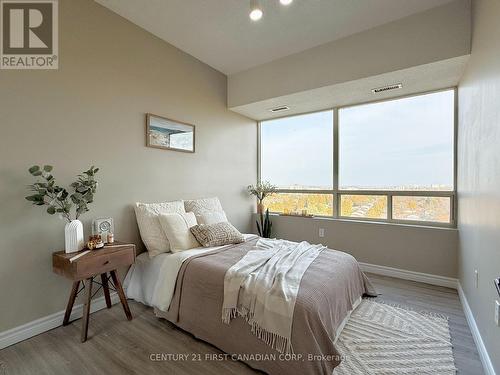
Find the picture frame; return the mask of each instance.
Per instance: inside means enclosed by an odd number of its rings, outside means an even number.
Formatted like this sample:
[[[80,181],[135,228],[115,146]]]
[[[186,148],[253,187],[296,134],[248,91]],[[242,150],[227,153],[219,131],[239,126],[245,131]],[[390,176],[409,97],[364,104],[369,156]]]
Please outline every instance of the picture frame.
[[[176,151],[191,153],[195,153],[195,125],[171,119],[150,113],[146,113],[146,146],[153,148]]]

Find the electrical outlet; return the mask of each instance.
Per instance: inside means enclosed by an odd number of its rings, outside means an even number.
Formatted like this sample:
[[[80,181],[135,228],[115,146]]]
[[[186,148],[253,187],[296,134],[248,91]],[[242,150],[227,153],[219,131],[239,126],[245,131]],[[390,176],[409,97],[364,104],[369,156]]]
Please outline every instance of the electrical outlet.
[[[319,228],[319,230],[318,234],[320,238],[323,238],[325,234],[325,229],[323,228]]]
[[[474,282],[475,288],[478,288],[478,283],[479,279],[478,281],[479,277],[478,270],[476,270],[478,269],[474,270]]]
[[[495,322],[497,326],[500,326],[500,303],[497,299],[495,302]]]

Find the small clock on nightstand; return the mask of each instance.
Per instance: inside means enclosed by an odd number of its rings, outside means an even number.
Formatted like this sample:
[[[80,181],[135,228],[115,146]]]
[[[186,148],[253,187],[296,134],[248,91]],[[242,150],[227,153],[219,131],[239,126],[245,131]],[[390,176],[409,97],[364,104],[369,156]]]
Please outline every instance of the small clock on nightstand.
[[[103,242],[107,244],[107,237],[108,233],[114,233],[114,223],[112,218],[100,218],[93,221],[92,232],[93,235],[100,235]]]

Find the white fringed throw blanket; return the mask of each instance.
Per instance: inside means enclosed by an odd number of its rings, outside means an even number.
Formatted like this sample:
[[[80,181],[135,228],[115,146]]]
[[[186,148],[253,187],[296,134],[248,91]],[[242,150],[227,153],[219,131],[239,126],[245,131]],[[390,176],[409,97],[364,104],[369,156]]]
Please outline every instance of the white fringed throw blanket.
[[[253,333],[267,344],[281,353],[292,354],[291,337],[294,307],[301,280],[303,275],[309,266],[326,247],[322,245],[312,245],[307,242],[296,243],[283,240],[260,239],[257,243],[255,249],[250,251],[226,272],[224,280],[224,296],[222,314],[222,321],[228,325],[231,319],[241,315],[251,325]]]

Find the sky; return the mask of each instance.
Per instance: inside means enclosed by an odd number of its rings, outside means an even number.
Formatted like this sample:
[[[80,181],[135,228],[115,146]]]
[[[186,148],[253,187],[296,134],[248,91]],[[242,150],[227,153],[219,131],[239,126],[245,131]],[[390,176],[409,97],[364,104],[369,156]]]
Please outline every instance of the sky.
[[[400,186],[414,186],[429,187],[433,185],[445,185],[453,189],[454,90],[449,90],[436,93],[370,104],[349,107],[339,110],[339,187],[344,188],[390,189]],[[281,187],[291,187],[295,185],[331,189],[333,178],[333,111],[327,111],[261,122],[262,157],[261,162],[262,180],[267,180]]]

